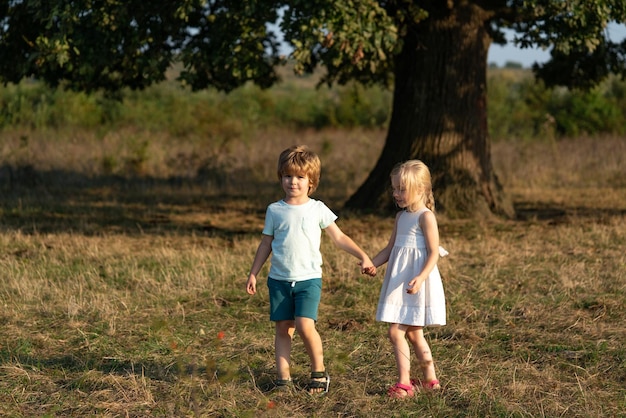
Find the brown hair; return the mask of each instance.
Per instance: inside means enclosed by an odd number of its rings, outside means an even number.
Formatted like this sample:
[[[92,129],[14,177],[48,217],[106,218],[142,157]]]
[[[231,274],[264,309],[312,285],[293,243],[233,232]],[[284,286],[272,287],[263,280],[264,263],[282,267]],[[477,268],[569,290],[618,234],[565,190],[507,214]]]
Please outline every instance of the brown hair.
[[[312,151],[305,145],[294,145],[283,151],[280,155],[278,161],[277,174],[280,181],[284,175],[290,174],[293,175],[307,175],[310,185],[308,195],[310,195],[318,188],[321,172],[321,162],[317,154]]]
[[[391,176],[398,176],[400,183],[407,191],[410,200],[407,208],[410,212],[416,210],[418,205],[422,203],[429,209],[434,212],[435,210],[435,203],[432,191],[431,176],[429,169],[421,160],[409,160],[402,163],[397,164],[391,172]]]

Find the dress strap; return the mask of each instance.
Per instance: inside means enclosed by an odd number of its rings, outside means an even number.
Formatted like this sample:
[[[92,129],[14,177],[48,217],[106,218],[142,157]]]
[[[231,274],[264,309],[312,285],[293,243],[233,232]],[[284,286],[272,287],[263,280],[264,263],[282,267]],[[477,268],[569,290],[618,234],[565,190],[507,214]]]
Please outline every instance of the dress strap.
[[[423,213],[430,211],[430,209],[426,207],[423,208],[419,211],[417,213],[418,218],[420,218],[421,217]]]
[[[426,207],[416,212],[416,219],[417,225],[419,230],[421,230],[421,227],[419,223],[423,214],[431,210]]]

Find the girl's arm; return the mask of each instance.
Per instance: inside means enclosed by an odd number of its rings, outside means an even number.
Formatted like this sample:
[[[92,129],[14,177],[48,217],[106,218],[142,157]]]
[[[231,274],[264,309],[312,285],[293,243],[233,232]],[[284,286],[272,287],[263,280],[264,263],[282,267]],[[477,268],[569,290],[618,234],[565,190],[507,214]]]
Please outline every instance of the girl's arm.
[[[262,235],[262,239],[257,249],[256,253],[249,275],[246,285],[246,290],[248,294],[253,295],[256,293],[256,276],[269,256],[272,250],[271,244],[273,240],[273,236],[266,235]]]
[[[390,254],[395,242],[395,238],[397,233],[397,222],[401,212],[398,212],[395,219],[394,226],[391,236],[388,242],[386,247],[381,250],[372,260],[374,266],[378,267],[386,263],[389,259]]]
[[[348,236],[333,222],[325,230],[328,234],[335,245],[341,249],[361,260],[360,263],[362,273],[366,273],[372,276],[376,274],[376,269],[368,255]]]
[[[438,261],[439,255],[439,236],[437,223],[435,215],[430,211],[426,211],[421,216],[419,222],[425,238],[428,254],[426,262],[421,273],[408,283],[407,293],[414,294],[420,290],[423,283],[435,267]]]

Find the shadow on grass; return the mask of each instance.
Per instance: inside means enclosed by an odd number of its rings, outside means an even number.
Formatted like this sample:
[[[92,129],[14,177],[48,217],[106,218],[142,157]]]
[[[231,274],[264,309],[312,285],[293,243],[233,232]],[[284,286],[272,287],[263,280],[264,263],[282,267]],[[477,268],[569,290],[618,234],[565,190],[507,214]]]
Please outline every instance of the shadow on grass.
[[[239,179],[218,178],[203,176],[188,178],[179,177],[162,179],[143,176],[122,177],[112,175],[91,177],[79,173],[56,170],[44,172],[25,167],[15,169],[2,166],[0,170],[0,228],[25,233],[49,233],[66,232],[94,235],[112,233],[122,233],[130,235],[157,234],[194,234],[230,238],[253,231],[244,223],[227,228],[213,222],[210,215],[221,214],[237,214],[262,218],[267,204],[267,197],[275,193],[277,188],[275,182],[247,180],[241,184]]]
[[[557,224],[568,223],[571,218],[588,219],[601,222],[615,217],[626,216],[626,209],[622,208],[600,208],[588,206],[565,205],[559,206],[542,202],[516,202],[514,206],[517,220],[522,221],[545,221],[549,224]]]
[[[109,375],[145,377],[151,380],[160,381],[171,383],[187,378],[199,378],[209,382],[218,380],[223,383],[230,381],[249,381],[251,374],[258,388],[263,391],[268,390],[272,385],[271,371],[262,369],[248,370],[242,370],[238,372],[226,371],[213,368],[206,364],[201,364],[187,357],[178,361],[165,363],[143,359],[139,361],[110,357],[103,357],[68,354],[46,358],[36,357],[24,354],[9,354],[0,352],[0,357],[3,365],[18,364],[23,368],[38,370],[57,370],[68,376],[67,385],[80,385],[80,378],[75,375],[94,371]]]
[[[156,178],[137,174],[133,176],[99,175],[89,176],[82,173],[60,170],[38,171],[29,166],[15,168],[5,165],[0,167],[0,229],[18,231],[22,233],[76,233],[89,236],[116,233],[131,235],[195,235],[217,237],[231,240],[240,235],[259,232],[267,204],[282,197],[279,185],[272,179],[256,179],[254,173],[246,171],[234,173],[205,173],[192,177]],[[548,204],[544,202],[514,202],[518,221],[545,221],[553,224],[566,223],[573,217],[603,221],[613,217],[626,215],[625,208],[601,208]],[[346,191],[325,190],[325,194],[318,196],[336,211]]]

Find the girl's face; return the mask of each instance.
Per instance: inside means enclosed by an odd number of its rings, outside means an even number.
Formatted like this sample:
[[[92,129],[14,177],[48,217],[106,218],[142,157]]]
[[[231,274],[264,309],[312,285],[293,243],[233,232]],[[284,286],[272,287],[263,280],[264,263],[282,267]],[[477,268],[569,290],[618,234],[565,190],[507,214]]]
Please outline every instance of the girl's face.
[[[402,183],[399,175],[395,175],[391,177],[393,197],[398,207],[411,211],[415,211],[418,210],[424,206],[422,201],[423,197],[423,189],[421,186],[416,189],[409,190],[406,185]]]
[[[393,197],[398,207],[402,208],[406,208],[409,204],[409,198],[408,193],[404,185],[401,183],[399,175],[395,175],[391,177]]]
[[[287,199],[294,200],[303,199],[308,198],[308,194],[310,187],[310,181],[307,175],[301,174],[289,173],[282,176],[281,183]]]

